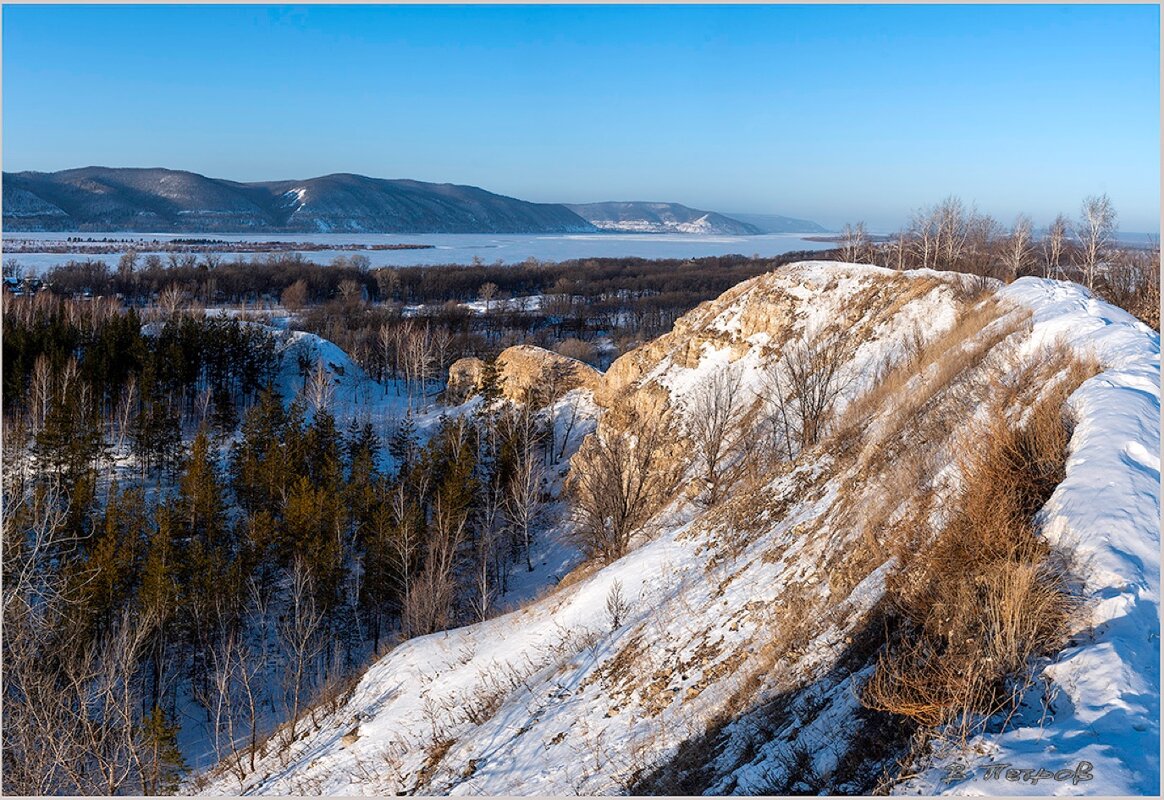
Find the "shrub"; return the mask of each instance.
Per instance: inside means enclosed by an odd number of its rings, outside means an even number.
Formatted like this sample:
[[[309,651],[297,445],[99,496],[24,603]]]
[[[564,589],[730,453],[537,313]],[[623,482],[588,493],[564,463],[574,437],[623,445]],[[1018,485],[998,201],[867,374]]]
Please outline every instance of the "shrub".
[[[905,716],[926,726],[960,722],[963,733],[1013,702],[1025,681],[1031,659],[1055,651],[1063,643],[1078,599],[1071,593],[1066,562],[1037,535],[1035,516],[1062,479],[1070,428],[1063,411],[1064,400],[1096,367],[1073,359],[1062,349],[1046,361],[1022,371],[1016,381],[992,405],[989,421],[966,437],[970,444],[959,463],[962,480],[956,496],[947,504],[944,524],[932,542],[901,542],[904,566],[888,583],[890,601],[904,623],[882,655],[862,698],[868,707]],[[1050,387],[1034,402],[1022,424],[1008,424],[1006,410],[1047,376]],[[915,530],[925,527],[917,520]]]

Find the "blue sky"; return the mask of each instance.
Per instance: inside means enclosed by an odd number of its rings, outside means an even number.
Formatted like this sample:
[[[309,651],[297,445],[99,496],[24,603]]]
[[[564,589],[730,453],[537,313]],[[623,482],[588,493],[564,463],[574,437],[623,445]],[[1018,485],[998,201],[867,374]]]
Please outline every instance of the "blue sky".
[[[3,10],[3,169],[53,170],[83,165],[164,166],[240,180],[299,178],[335,172],[465,183],[534,201],[665,200],[728,212],[782,213],[834,225],[863,218],[881,229],[899,225],[909,211],[953,193],[1006,221],[1025,210],[1041,223],[1060,210],[1074,216],[1083,195],[1108,192],[1126,231],[1157,230],[1159,214],[1159,12],[1156,6],[1001,6],[565,7],[129,7],[5,6]]]

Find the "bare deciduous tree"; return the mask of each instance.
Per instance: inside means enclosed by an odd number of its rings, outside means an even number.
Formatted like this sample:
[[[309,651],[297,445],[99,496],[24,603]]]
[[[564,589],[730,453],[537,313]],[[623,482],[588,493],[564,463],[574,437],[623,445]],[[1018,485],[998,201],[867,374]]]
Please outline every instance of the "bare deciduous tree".
[[[459,554],[467,533],[467,516],[462,512],[449,506],[438,496],[433,504],[432,524],[423,567],[414,582],[408,606],[404,610],[409,631],[417,635],[424,635],[445,629],[453,622],[453,605],[457,588],[455,576]]]
[[[707,493],[705,501],[708,506],[717,505],[727,487],[725,464],[738,447],[742,420],[747,408],[741,393],[742,378],[739,370],[728,367],[716,371],[697,386],[685,405],[688,432],[701,465]]]
[[[319,413],[328,411],[334,398],[335,388],[331,375],[321,361],[317,361],[313,370],[308,374],[304,390],[306,398],[314,413]]]
[[[494,282],[487,282],[481,286],[478,292],[478,297],[485,302],[485,313],[489,314],[491,310],[491,302],[498,292],[500,288]]]
[[[605,608],[612,632],[621,627],[630,610],[630,605],[624,594],[621,581],[616,579],[612,582],[606,598]]]
[[[339,296],[344,303],[352,304],[361,301],[363,296],[363,287],[358,281],[347,279],[340,282],[338,288]]]
[[[1101,263],[1107,258],[1117,227],[1117,214],[1107,194],[1097,196],[1090,196],[1084,199],[1075,233],[1080,244],[1079,265],[1083,273],[1085,282],[1089,289],[1094,289],[1096,272]]]
[[[645,418],[636,414],[624,433],[592,434],[583,444],[572,472],[569,486],[579,541],[586,555],[611,562],[625,554],[632,535],[643,527],[673,492],[678,477],[676,468],[664,458],[665,431],[669,425],[665,419]]]
[[[176,284],[171,284],[164,289],[160,294],[158,298],[158,306],[167,318],[173,318],[185,305],[185,299],[181,288]]]
[[[294,313],[300,311],[306,304],[308,297],[308,287],[306,281],[299,279],[286,288],[282,293],[281,298],[282,305],[288,310]]]
[[[771,425],[782,448],[790,459],[795,459],[800,453],[816,444],[825,435],[833,406],[851,380],[842,372],[851,348],[839,334],[819,334],[790,344],[781,360],[768,370],[764,378],[765,388],[764,399],[768,402]]]
[[[973,210],[968,214],[960,198],[953,196],[949,196],[939,204],[935,210],[937,222],[937,241],[936,246],[942,267],[946,269],[954,269],[962,257],[969,232],[969,220],[974,214]]]
[[[846,222],[841,235],[841,242],[842,260],[848,262],[857,262],[865,259],[870,243],[869,238],[866,232],[864,222],[860,221],[853,226]]]
[[[1048,227],[1043,238],[1043,251],[1044,277],[1048,278],[1059,277],[1061,270],[1062,258],[1070,223],[1063,214],[1058,214]]]
[[[1006,243],[1006,247],[1003,254],[1007,280],[1013,280],[1021,275],[1030,258],[1032,226],[1030,218],[1020,213],[1016,219]]]
[[[527,437],[522,442],[518,452],[505,500],[506,513],[513,531],[513,541],[520,543],[526,562],[528,572],[533,570],[531,555],[531,539],[541,513],[542,507],[540,496],[543,473],[539,461],[535,456],[532,439]]]
[[[277,624],[277,633],[287,657],[284,667],[284,684],[285,700],[288,707],[287,743],[295,741],[297,724],[310,688],[309,683],[310,669],[325,647],[325,643],[321,635],[324,624],[324,614],[317,608],[314,597],[314,587],[309,568],[302,558],[296,557],[290,572],[288,608]]]

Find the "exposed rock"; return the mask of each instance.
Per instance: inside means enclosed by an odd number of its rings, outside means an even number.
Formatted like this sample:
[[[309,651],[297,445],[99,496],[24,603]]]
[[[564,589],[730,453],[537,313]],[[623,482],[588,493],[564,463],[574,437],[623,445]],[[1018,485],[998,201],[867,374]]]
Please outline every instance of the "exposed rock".
[[[450,398],[465,398],[480,390],[484,386],[485,364],[482,359],[474,357],[466,357],[457,360],[449,367],[447,387],[446,391]]]
[[[524,400],[531,391],[536,393],[550,388],[551,383],[558,382],[557,388],[563,392],[578,388],[597,390],[602,382],[602,374],[587,364],[536,346],[519,345],[505,349],[497,358],[497,373],[502,395],[511,400]]]

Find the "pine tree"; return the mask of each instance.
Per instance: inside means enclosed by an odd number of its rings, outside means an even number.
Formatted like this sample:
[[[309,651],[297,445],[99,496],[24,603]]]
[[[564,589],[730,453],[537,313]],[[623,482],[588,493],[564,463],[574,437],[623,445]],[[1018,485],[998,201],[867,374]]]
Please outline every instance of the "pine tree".
[[[154,526],[148,542],[138,597],[143,615],[157,620],[156,629],[148,645],[150,672],[150,704],[156,706],[160,701],[168,671],[169,647],[171,640],[171,626],[177,612],[180,598],[179,591],[184,571],[173,540],[174,514],[169,504],[162,504],[156,510]]]
[[[149,713],[145,715],[139,727],[138,739],[145,756],[141,765],[141,786],[143,793],[149,795],[176,794],[182,776],[188,769],[177,742],[179,723],[170,721],[162,708],[154,705]]]
[[[417,454],[418,444],[417,427],[411,413],[407,413],[389,440],[388,449],[398,468],[398,474],[404,474],[411,465]]]
[[[232,432],[238,424],[238,416],[234,401],[230,391],[224,387],[219,387],[214,390],[213,397],[213,408],[210,421],[218,433],[220,438],[224,438]]]
[[[285,482],[282,474],[287,468],[282,453],[285,432],[288,426],[288,417],[279,395],[269,386],[260,395],[258,402],[246,412],[241,430],[241,437],[232,450],[230,468],[232,485],[240,506],[249,512],[271,509],[283,499],[281,489]]]
[[[140,490],[132,489],[121,492],[115,480],[110,487],[102,521],[84,558],[72,573],[77,584],[76,603],[70,606],[77,616],[88,640],[107,628],[137,588],[146,536],[144,499]]]
[[[206,429],[202,428],[197,433],[191,447],[191,453],[179,482],[178,504],[182,514],[186,534],[192,542],[196,541],[208,550],[219,550],[229,555],[232,549],[228,536],[229,528],[227,521],[223,486],[212,458],[209,439]]]

